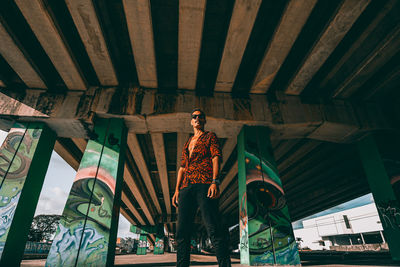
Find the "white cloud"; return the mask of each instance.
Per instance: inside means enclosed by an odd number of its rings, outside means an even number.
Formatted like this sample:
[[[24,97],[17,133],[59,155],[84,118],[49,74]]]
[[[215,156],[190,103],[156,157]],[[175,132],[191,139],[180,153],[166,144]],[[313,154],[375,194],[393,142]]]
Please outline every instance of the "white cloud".
[[[40,195],[39,201],[36,209],[35,216],[41,214],[56,214],[61,215],[63,211],[68,195],[68,193],[67,193],[56,187],[57,188],[50,188],[48,191],[54,192],[53,195],[49,195],[44,192]]]
[[[63,199],[67,199],[68,195],[68,191],[67,193],[66,190],[59,187],[54,187],[49,190],[54,194],[54,198],[60,199],[59,198]]]
[[[125,237],[138,238],[138,235],[131,232],[130,231],[130,222],[121,214],[120,213],[119,219],[118,232],[117,236],[120,237],[127,238]]]

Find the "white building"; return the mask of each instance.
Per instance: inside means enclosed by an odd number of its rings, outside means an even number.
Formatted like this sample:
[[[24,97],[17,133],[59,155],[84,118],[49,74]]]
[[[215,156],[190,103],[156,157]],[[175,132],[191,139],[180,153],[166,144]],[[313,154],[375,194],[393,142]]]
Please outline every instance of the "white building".
[[[294,233],[296,238],[303,240],[300,242],[301,248],[308,248],[312,250],[334,249],[337,250],[375,250],[383,248],[387,248],[386,244],[382,245],[385,241],[382,232],[382,228],[376,207],[374,203],[369,204],[321,216],[313,217],[294,223]]]

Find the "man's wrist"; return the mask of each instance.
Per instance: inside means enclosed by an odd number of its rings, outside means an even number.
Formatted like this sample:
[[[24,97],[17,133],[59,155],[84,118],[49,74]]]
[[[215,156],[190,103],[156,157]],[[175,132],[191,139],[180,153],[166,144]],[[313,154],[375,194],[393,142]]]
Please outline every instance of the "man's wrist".
[[[220,180],[218,179],[212,179],[212,184],[220,185]]]

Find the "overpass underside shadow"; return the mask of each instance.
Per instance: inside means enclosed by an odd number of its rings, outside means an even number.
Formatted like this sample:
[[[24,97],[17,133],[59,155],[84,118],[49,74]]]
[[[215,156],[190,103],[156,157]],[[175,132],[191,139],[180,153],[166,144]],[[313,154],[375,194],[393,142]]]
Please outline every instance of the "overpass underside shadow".
[[[132,266],[137,267],[141,267],[160,266],[176,266],[176,262],[163,262],[161,263],[149,263],[135,264],[131,264],[117,265],[119,266],[128,267]],[[203,266],[208,265],[206,266],[213,265],[218,266],[218,263],[216,262],[205,262],[191,261],[190,266]]]
[[[375,252],[371,251],[367,252],[356,252],[334,251],[311,251],[309,252],[300,252],[301,262],[302,266],[400,266],[400,262],[392,260],[389,252]]]

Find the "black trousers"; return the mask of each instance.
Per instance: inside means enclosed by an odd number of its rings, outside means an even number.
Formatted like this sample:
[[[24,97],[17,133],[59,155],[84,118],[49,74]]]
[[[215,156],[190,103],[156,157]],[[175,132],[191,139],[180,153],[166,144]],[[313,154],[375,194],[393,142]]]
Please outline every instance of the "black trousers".
[[[228,234],[227,228],[222,226],[218,205],[218,199],[211,199],[207,197],[207,194],[210,184],[192,184],[187,187],[180,190],[178,202],[179,211],[176,237],[177,245],[177,267],[185,267],[190,265],[190,247],[191,235],[193,231],[193,221],[198,207],[199,207],[202,215],[202,219],[212,243],[216,250],[217,259],[220,267],[226,267],[231,266],[229,251]]]

